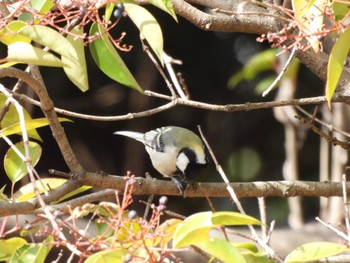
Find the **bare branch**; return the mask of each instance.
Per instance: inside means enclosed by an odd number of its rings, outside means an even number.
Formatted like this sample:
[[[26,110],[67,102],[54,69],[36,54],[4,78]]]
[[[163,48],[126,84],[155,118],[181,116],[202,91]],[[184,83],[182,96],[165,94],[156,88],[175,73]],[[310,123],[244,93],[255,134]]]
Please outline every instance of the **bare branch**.
[[[343,190],[341,182],[323,182],[301,181],[268,181],[266,182],[259,181],[253,182],[229,183],[234,190],[238,198],[257,197],[293,197],[297,196],[314,197],[321,197],[342,196]],[[119,190],[122,194],[124,190],[126,182],[125,177],[106,174],[94,173],[87,172],[75,176],[65,184],[49,192],[49,196],[43,196],[43,200],[48,203],[58,199],[67,188],[72,191],[83,185],[89,185],[96,188],[113,189]],[[133,191],[133,195],[156,195],[179,196],[178,190],[172,181],[154,179],[148,179],[140,177],[135,177],[136,182]],[[227,198],[230,194],[226,191],[227,185],[224,183],[214,183],[190,182],[186,191],[186,197],[220,197]],[[0,217],[15,214],[33,214],[38,207],[36,199],[30,202],[12,203],[0,202]],[[350,195],[350,183],[346,182],[347,194]]]
[[[237,32],[241,32],[257,34],[261,34],[266,33],[271,31],[273,32],[277,31],[280,26],[278,20],[275,18],[267,16],[270,14],[264,15],[257,15],[255,14],[245,15],[243,11],[242,14],[238,16],[217,15],[213,15],[203,12],[191,5],[185,1],[181,0],[172,0],[173,6],[177,14],[183,17],[201,29],[205,30],[216,31]],[[243,4],[248,6],[248,2],[235,5],[236,10],[229,10],[232,11],[240,11],[237,9],[242,8]],[[256,11],[264,12],[265,10],[257,6],[253,6]],[[252,5],[249,5],[249,11],[251,11]]]

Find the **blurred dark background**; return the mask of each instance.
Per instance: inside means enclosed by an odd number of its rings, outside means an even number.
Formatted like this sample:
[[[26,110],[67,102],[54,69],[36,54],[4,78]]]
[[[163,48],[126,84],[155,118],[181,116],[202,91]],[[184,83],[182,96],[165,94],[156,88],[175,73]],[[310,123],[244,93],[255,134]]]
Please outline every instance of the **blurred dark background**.
[[[161,178],[153,168],[142,144],[123,137],[112,135],[115,130],[130,130],[144,132],[163,126],[172,125],[182,126],[197,132],[197,125],[201,125],[203,131],[217,157],[231,181],[253,181],[282,180],[281,170],[284,157],[284,134],[282,125],[274,119],[272,110],[226,113],[206,111],[188,107],[178,106],[168,111],[144,118],[124,121],[104,122],[73,119],[74,123],[63,123],[66,133],[82,165],[89,171],[104,171],[112,174],[123,175],[129,170],[137,176],[143,176],[145,172],[150,172],[152,176]],[[164,41],[164,50],[173,58],[182,60],[183,66],[174,65],[175,70],[182,73],[193,100],[216,104],[228,104],[274,100],[274,92],[264,98],[254,90],[259,78],[251,82],[243,82],[233,90],[228,88],[227,83],[230,76],[239,70],[251,56],[268,47],[255,41],[257,36],[234,33],[208,32],[199,29],[180,17],[178,24],[168,15],[154,8],[149,8],[159,22],[163,31]],[[167,102],[160,99],[145,96],[134,90],[116,83],[103,74],[94,63],[87,47],[86,52],[88,63],[90,90],[84,93],[80,92],[65,76],[63,70],[55,68],[42,68],[43,78],[56,107],[87,114],[106,116],[119,115],[146,110],[159,106]],[[134,46],[130,53],[119,52],[142,88],[166,94],[170,94],[164,81],[148,57],[142,50],[137,29],[127,17],[122,19],[113,32],[116,38],[123,32],[127,33],[123,43]],[[37,168],[44,176],[49,168],[68,171],[48,127],[39,129],[44,141],[42,145],[44,153]],[[302,180],[318,180],[318,137],[310,133],[300,155],[300,174]],[[170,197],[168,208],[184,215],[210,209],[205,199],[184,199],[180,197]],[[299,76],[298,97],[315,96],[323,93],[323,84],[302,66]],[[267,198],[269,218],[277,219],[279,225],[286,223],[288,210],[286,199],[280,198]],[[196,181],[222,182],[212,162],[207,169],[200,171]],[[241,199],[249,215],[258,216],[257,199]],[[213,199],[217,210],[235,209],[228,198]],[[308,198],[304,203],[309,207],[307,217],[314,217],[317,209],[318,199]],[[40,109],[34,108],[33,116],[42,116]],[[7,145],[2,144],[2,153],[6,149]]]

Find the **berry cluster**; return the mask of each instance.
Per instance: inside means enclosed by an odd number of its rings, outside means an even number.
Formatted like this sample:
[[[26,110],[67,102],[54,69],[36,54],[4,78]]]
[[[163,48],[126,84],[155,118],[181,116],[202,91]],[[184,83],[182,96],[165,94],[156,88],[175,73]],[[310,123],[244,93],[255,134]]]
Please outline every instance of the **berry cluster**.
[[[124,15],[125,7],[123,4],[124,3],[118,3],[116,6],[116,8],[113,13],[114,17],[118,19],[119,19]]]

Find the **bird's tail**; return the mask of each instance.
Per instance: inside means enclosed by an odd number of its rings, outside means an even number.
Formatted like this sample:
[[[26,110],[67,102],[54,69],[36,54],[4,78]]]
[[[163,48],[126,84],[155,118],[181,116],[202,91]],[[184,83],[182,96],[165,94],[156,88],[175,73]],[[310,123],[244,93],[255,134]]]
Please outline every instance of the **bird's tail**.
[[[143,143],[145,143],[144,135],[143,133],[128,131],[116,131],[118,132],[114,132],[114,134],[119,135],[125,136],[130,138],[134,139]]]

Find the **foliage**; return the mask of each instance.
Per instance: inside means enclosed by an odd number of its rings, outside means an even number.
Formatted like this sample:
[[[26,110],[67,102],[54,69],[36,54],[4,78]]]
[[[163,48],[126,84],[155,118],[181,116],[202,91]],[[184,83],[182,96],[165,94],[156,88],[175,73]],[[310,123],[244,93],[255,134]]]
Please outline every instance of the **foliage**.
[[[80,257],[87,258],[85,262],[124,262],[129,257],[135,262],[143,262],[148,259],[154,262],[162,262],[176,249],[191,245],[198,247],[210,255],[226,262],[252,262],[257,259],[261,260],[262,254],[255,245],[244,243],[232,243],[226,240],[210,237],[209,229],[221,229],[224,225],[233,226],[252,224],[261,224],[258,220],[252,217],[233,212],[204,212],[192,215],[184,220],[172,218],[161,223],[162,216],[166,213],[166,197],[161,197],[158,205],[152,204],[152,214],[148,220],[139,217],[135,211],[129,208],[132,203],[132,193],[135,182],[132,177],[127,177],[128,182],[122,200],[117,196],[116,204],[109,202],[102,202],[98,204],[89,203],[71,210],[67,216],[58,211],[54,212],[57,218],[61,222],[59,226],[64,232],[65,230],[75,233],[73,239],[69,242],[75,246],[77,251],[81,251]],[[28,222],[24,228],[19,228],[15,231],[20,231],[22,236],[34,236],[38,237],[48,235],[45,241],[41,243],[27,243],[23,238],[16,238],[2,239],[1,256],[0,260],[7,260],[12,263],[21,258],[32,258],[36,262],[43,262],[54,244],[58,246],[66,246],[65,241],[61,239],[58,233],[41,217],[32,222]],[[90,218],[84,230],[78,227],[78,220]],[[97,229],[96,235],[92,236],[92,227]],[[172,241],[172,248],[168,248],[168,244]],[[6,232],[0,234],[6,237]],[[258,262],[267,262],[266,255],[264,261]],[[247,256],[251,260],[244,260]]]
[[[82,92],[89,89],[87,70],[84,49],[84,45],[89,45],[91,53],[97,65],[106,75],[123,84],[142,92],[141,88],[119,55],[117,50],[128,52],[133,48],[122,43],[125,34],[118,39],[113,39],[109,31],[117,25],[120,19],[127,14],[140,31],[140,38],[147,41],[161,63],[163,63],[162,55],[163,49],[163,38],[161,29],[155,18],[143,7],[135,4],[131,1],[125,1],[120,16],[112,23],[110,19],[115,3],[109,3],[106,7],[106,13],[102,19],[97,11],[103,7],[93,3],[84,5],[78,10],[66,10],[60,6],[60,10],[63,14],[67,26],[61,26],[62,20],[55,22],[55,14],[52,10],[55,6],[53,1],[49,0],[43,1],[33,0],[18,9],[14,15],[19,19],[3,25],[0,29],[0,41],[8,47],[8,56],[1,61],[6,63],[2,67],[10,66],[14,63],[21,63],[63,68],[67,76]],[[151,3],[168,13],[176,20],[176,15],[169,1],[151,1]],[[84,32],[84,28],[88,26],[91,21],[89,37]],[[40,48],[34,44],[41,44]],[[71,28],[71,24],[76,25]],[[29,12],[22,10],[31,10]]]

